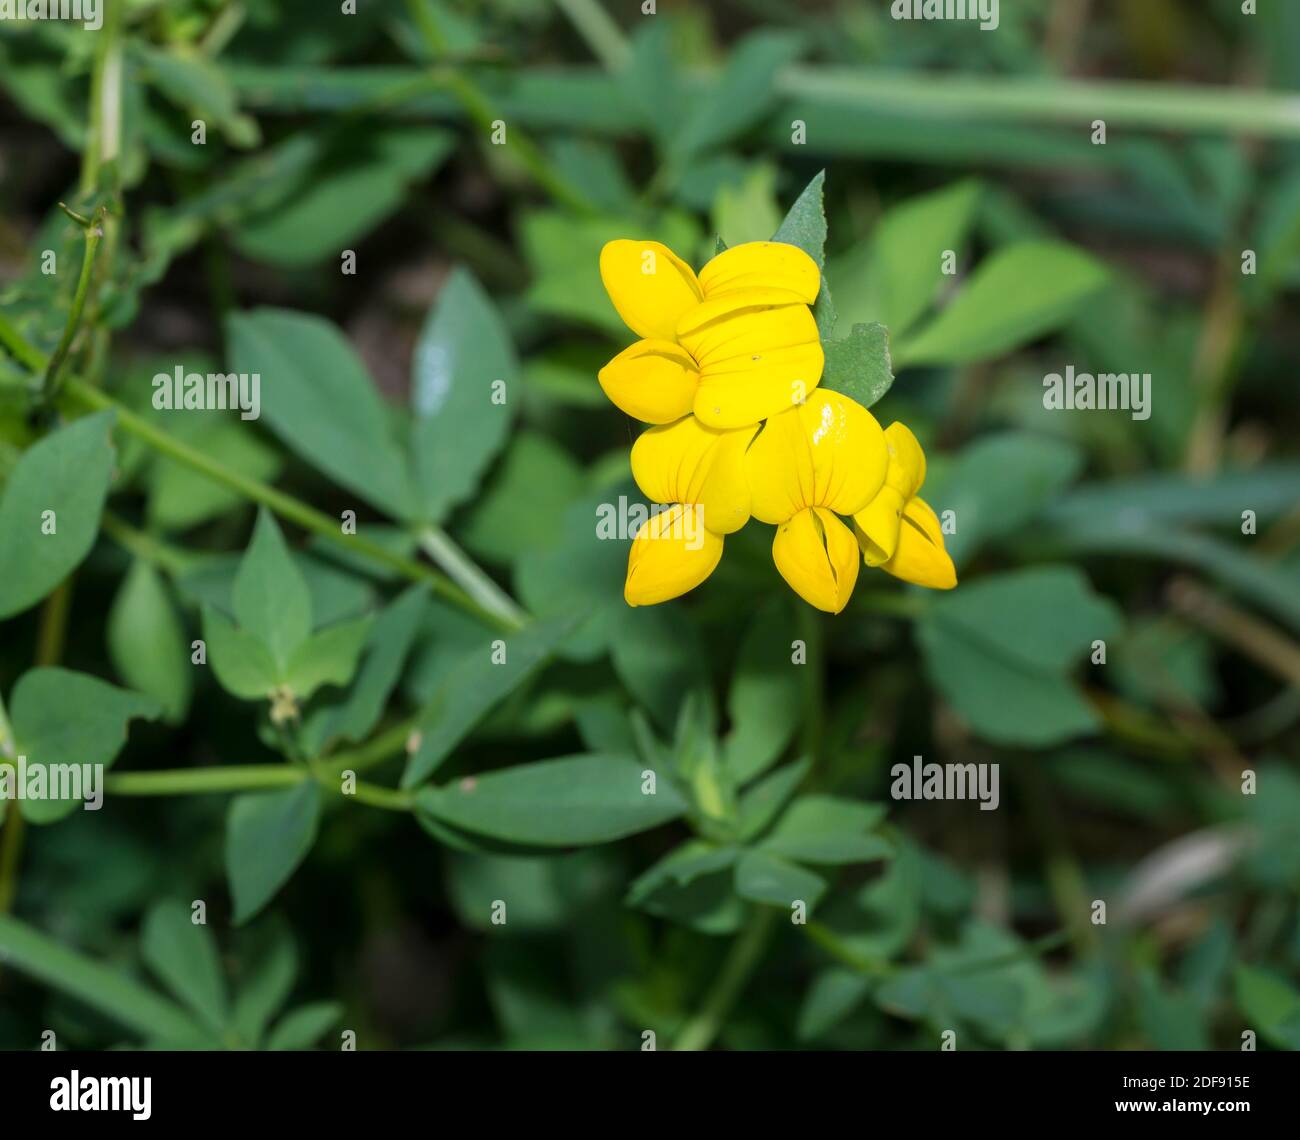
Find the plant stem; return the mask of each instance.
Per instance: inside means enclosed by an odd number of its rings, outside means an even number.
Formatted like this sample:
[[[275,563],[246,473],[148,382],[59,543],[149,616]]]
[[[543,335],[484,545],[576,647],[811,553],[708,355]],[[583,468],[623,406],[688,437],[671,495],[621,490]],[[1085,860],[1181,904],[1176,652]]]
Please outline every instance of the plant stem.
[[[117,795],[150,796],[219,793],[294,786],[310,777],[302,768],[281,764],[212,766],[200,768],[120,773],[110,773],[105,776],[105,791]]]
[[[621,29],[596,0],[556,0],[557,5],[568,19],[606,70],[613,72],[621,70],[627,63],[631,54],[628,42]]]
[[[131,525],[113,512],[105,510],[101,520],[101,529],[132,556],[162,571],[173,578],[179,577],[198,561],[197,557]]]
[[[96,192],[102,167],[116,161],[120,144],[122,61],[121,28],[125,0],[105,0],[104,22],[97,41],[92,71],[88,137],[81,168],[80,192],[88,196]]]
[[[408,742],[418,726],[416,718],[410,718],[395,725],[356,748],[336,753],[328,758],[331,770],[336,773],[348,771],[361,771],[374,766],[406,750]]]
[[[753,911],[745,927],[732,944],[702,1009],[683,1028],[673,1046],[677,1051],[695,1051],[707,1049],[721,1030],[732,1008],[761,959],[768,942],[777,913],[776,909],[758,906]]]
[[[463,551],[445,531],[438,527],[429,525],[421,529],[418,535],[419,545],[426,555],[482,609],[495,615],[501,625],[522,628],[528,623],[528,616],[514,600]]]
[[[93,272],[100,243],[104,235],[104,220],[107,213],[101,205],[96,211],[86,232],[86,242],[81,271],[72,304],[62,337],[46,368],[42,389],[44,399],[48,402],[57,394],[61,370],[80,325],[93,277]]]
[[[337,521],[296,498],[228,467],[205,453],[171,437],[114,399],[76,377],[71,377],[66,386],[68,395],[90,409],[114,411],[119,426],[137,437],[160,453],[267,507],[276,514],[344,549],[360,554],[382,565],[393,568],[414,581],[427,584],[435,592],[491,626],[513,630],[516,625],[504,622],[499,613],[485,609],[458,586],[441,574],[362,536],[344,534]]]
[[[344,793],[337,782],[325,775],[318,775],[303,767],[285,764],[258,764],[122,773],[111,773],[105,777],[105,791],[111,794],[143,797],[200,794],[218,794],[288,788],[311,780],[344,799],[351,799],[388,810],[409,811],[414,800],[410,792],[357,781],[353,793]]]

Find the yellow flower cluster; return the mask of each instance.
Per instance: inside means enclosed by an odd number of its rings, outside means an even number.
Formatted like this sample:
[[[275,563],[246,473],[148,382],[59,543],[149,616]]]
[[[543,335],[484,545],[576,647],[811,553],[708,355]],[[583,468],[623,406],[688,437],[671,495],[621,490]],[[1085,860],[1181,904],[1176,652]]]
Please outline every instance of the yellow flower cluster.
[[[803,250],[782,242],[750,242],[719,253],[697,274],[665,245],[649,241],[617,240],[606,244],[599,260],[603,282],[620,316],[641,339],[618,355],[598,373],[601,387],[617,407],[652,426],[632,446],[631,467],[640,490],[665,508],[643,524],[632,543],[624,597],[632,606],[654,604],[679,596],[706,580],[721,559],[724,539],[753,517],[777,526],[772,555],[778,571],[800,596],[819,609],[838,614],[848,602],[862,563],[923,586],[948,589],[957,582],[935,513],[918,495],[925,476],[925,458],[912,432],[899,422],[884,431],[869,410],[840,393],[819,388],[825,359],[811,307],[820,288],[820,270]]]

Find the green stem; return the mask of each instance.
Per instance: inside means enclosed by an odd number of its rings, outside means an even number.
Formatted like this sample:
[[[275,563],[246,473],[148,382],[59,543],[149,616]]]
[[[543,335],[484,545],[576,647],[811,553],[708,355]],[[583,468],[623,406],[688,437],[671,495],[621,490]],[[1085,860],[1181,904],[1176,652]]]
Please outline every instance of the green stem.
[[[438,527],[430,525],[422,528],[418,534],[419,545],[428,557],[479,606],[496,617],[501,625],[518,629],[527,624],[528,616],[514,600],[463,551],[445,531]]]
[[[606,70],[616,72],[622,69],[630,59],[631,51],[627,40],[619,26],[596,0],[556,0],[556,3]]]
[[[57,394],[61,370],[80,325],[93,277],[93,272],[99,247],[104,235],[104,221],[106,213],[103,207],[98,207],[86,232],[86,242],[81,271],[69,316],[61,339],[46,368],[42,389],[44,397],[47,401]]]
[[[197,557],[133,526],[112,511],[104,511],[101,522],[101,529],[130,554],[142,561],[161,570],[172,578],[178,578],[199,561]]]
[[[309,776],[303,768],[281,764],[215,766],[191,769],[164,770],[107,774],[104,781],[106,792],[117,795],[152,796],[202,794],[289,787],[307,780]]]
[[[32,372],[41,372],[46,366],[48,358],[26,340],[11,321],[0,312],[0,343],[16,361]]]
[[[586,195],[555,171],[543,153],[515,126],[509,137],[509,152],[551,196],[578,212],[588,214],[597,212]],[[456,69],[449,69],[444,85],[484,134],[492,132],[492,124],[502,118],[487,97],[473,81]],[[424,0],[407,0],[407,7],[434,60],[445,63],[449,46],[432,9]]]
[[[328,758],[331,771],[340,774],[349,770],[357,772],[373,767],[405,751],[411,736],[417,729],[417,719],[411,718],[397,724],[356,748],[336,753]]]
[[[886,960],[867,957],[858,953],[829,928],[820,923],[814,921],[804,924],[803,929],[806,936],[833,958],[856,972],[873,977],[883,977],[895,972],[896,967]]]
[[[769,939],[778,912],[774,908],[756,907],[744,928],[732,944],[703,1007],[683,1028],[673,1046],[677,1051],[695,1051],[707,1049],[721,1030],[732,1008],[760,961]]]
[[[102,167],[116,160],[120,143],[122,58],[121,29],[125,0],[105,0],[104,22],[98,36],[92,68],[90,118],[87,143],[83,156],[80,184],[81,194],[88,196],[96,192]]]
[[[318,777],[304,767],[284,764],[236,765],[109,774],[105,778],[105,791],[110,794],[142,797],[243,792],[287,788],[313,779],[322,787],[345,799],[351,799],[388,810],[410,811],[413,801],[412,793],[358,781],[353,792],[345,794],[337,781],[323,775]]]
[[[111,397],[73,376],[66,385],[68,394],[89,409],[114,411],[118,425],[160,453],[235,491],[247,499],[265,506],[276,514],[342,548],[394,569],[414,581],[427,584],[436,593],[492,626],[513,630],[517,626],[503,621],[499,613],[483,608],[461,588],[441,574],[362,536],[344,534],[338,521],[293,497],[224,465],[207,454],[173,438]]]

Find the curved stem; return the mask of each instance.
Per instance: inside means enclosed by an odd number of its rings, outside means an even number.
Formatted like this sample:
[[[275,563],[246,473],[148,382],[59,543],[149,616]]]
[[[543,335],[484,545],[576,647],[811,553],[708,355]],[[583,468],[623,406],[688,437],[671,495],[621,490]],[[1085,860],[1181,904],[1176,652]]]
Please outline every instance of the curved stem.
[[[62,337],[47,365],[41,391],[47,401],[57,393],[61,370],[80,325],[93,278],[93,272],[99,247],[104,235],[105,210],[102,206],[97,209],[86,230],[86,241],[81,271],[72,304]]]
[[[777,912],[774,908],[756,907],[745,927],[732,944],[702,1009],[684,1027],[674,1044],[674,1050],[693,1051],[707,1049],[723,1026],[732,1008],[761,959],[771,933]]]

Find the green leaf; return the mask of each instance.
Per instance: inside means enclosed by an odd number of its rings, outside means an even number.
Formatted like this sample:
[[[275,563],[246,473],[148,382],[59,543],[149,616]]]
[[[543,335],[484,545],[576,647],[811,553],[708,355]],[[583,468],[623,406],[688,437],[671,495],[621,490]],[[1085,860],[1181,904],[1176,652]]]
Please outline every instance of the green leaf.
[[[523,934],[568,929],[581,918],[594,901],[614,885],[614,873],[607,855],[590,849],[569,854],[522,857],[449,853],[447,861],[450,899],[462,925],[472,930],[504,934]],[[506,925],[493,925],[494,906],[499,899],[507,904]]]
[[[414,584],[388,606],[370,625],[360,669],[347,694],[336,701],[314,709],[304,725],[303,735],[311,754],[317,754],[336,739],[357,742],[367,737],[380,720],[389,697],[399,681],[403,666],[418,635],[427,604],[426,589]]]
[[[312,1047],[332,1026],[337,1024],[343,1015],[343,1005],[333,1002],[318,1002],[300,1007],[286,1015],[273,1029],[266,1040],[266,1049],[273,1051],[302,1050]]]
[[[215,941],[205,925],[193,923],[191,909],[182,902],[162,902],[153,907],[145,917],[141,935],[141,955],[150,968],[177,998],[194,1011],[209,1029],[220,1033],[228,1019],[227,995]]]
[[[977,181],[964,180],[937,191],[910,199],[883,213],[872,235],[872,255],[879,277],[880,316],[884,324],[898,340],[931,303],[944,279],[943,258],[946,251],[959,252],[975,214],[982,188]]]
[[[1066,441],[1024,432],[1006,432],[986,436],[966,447],[955,461],[951,461],[929,481],[923,495],[939,514],[953,510],[956,530],[945,537],[945,546],[959,568],[989,542],[1022,533],[1077,476],[1084,461],[1078,448]]]
[[[167,721],[179,724],[188,708],[193,684],[188,642],[172,600],[159,574],[146,562],[135,560],[123,581],[108,614],[106,634],[109,654],[118,672],[130,687],[157,700]]]
[[[772,822],[799,785],[810,767],[810,759],[804,757],[767,775],[744,793],[739,802],[739,833],[742,839],[750,839],[758,835]]]
[[[525,298],[536,313],[588,323],[625,341],[633,338],[607,295],[599,274],[599,254],[606,241],[628,237],[629,223],[622,217],[575,218],[570,210],[538,210],[523,217],[520,236],[533,277]],[[669,211],[638,225],[636,236],[659,241],[687,259],[700,242],[700,227],[691,215],[678,211]],[[592,387],[599,391],[593,374]]]
[[[1086,578],[1073,567],[1042,566],[986,577],[933,600],[918,623],[917,632],[931,679],[982,737],[1003,744],[1041,746],[1059,743],[1097,728],[1097,717],[1066,675],[1070,665],[1090,650],[1093,640],[1106,640],[1119,632],[1121,618],[1113,602],[1094,594]],[[1005,700],[1005,693],[1016,693],[1015,701]]]
[[[227,326],[230,368],[237,373],[260,373],[263,418],[280,439],[307,464],[318,469],[386,515],[410,519],[416,512],[416,500],[405,452],[392,432],[392,410],[386,406],[361,362],[337,327],[319,317],[278,309],[264,308],[229,316]]]
[[[370,615],[328,627],[312,635],[292,653],[284,674],[284,682],[297,699],[305,700],[323,685],[347,685],[356,671],[358,660],[374,619]]]
[[[295,651],[308,637],[312,628],[311,600],[305,581],[290,555],[279,528],[270,512],[262,508],[249,546],[241,562],[234,581],[232,600],[235,618],[242,629],[257,636],[267,647],[280,670],[284,670]]]
[[[161,711],[154,699],[116,688],[94,677],[56,667],[37,667],[20,676],[11,694],[10,717],[18,754],[26,756],[29,769],[44,768],[50,781],[54,780],[60,766],[71,766],[81,773],[86,765],[111,767],[126,740],[128,724],[133,718],[156,719]],[[20,807],[25,818],[36,823],[49,823],[74,811],[80,799],[22,799]]]
[[[1136,1004],[1139,1021],[1154,1048],[1165,1051],[1208,1051],[1212,1045],[1203,1014],[1189,995],[1163,983],[1149,968],[1139,975]]]
[[[953,301],[930,322],[894,342],[894,358],[899,367],[920,364],[958,364],[996,357],[1024,345],[1063,324],[1093,294],[1105,285],[1110,274],[1096,259],[1070,245],[1052,241],[1029,241],[1001,248],[980,265]]]
[[[759,845],[760,849],[798,861],[819,864],[843,864],[867,862],[892,857],[895,848],[879,835],[866,834],[884,818],[885,810],[881,805],[862,803],[828,795],[806,795],[795,800],[781,817],[771,832]]]
[[[728,697],[727,710],[732,728],[723,741],[724,772],[737,784],[742,784],[763,773],[782,756],[797,731],[802,717],[803,677],[791,658],[791,643],[798,638],[797,622],[787,597],[779,595],[766,601],[748,628],[736,657],[736,667]]]
[[[465,547],[478,557],[500,563],[513,563],[527,552],[548,544],[561,526],[565,509],[584,489],[583,471],[567,449],[538,433],[524,429],[518,430],[482,493],[476,497],[459,535]]]
[[[313,781],[305,780],[296,786],[280,791],[239,795],[231,802],[227,818],[225,859],[234,905],[234,921],[240,925],[258,913],[288,880],[312,848],[316,837],[321,808],[321,788]]]
[[[426,320],[413,357],[412,402],[415,419],[412,431],[414,469],[422,504],[422,521],[441,522],[452,508],[468,499],[477,489],[484,472],[507,439],[518,397],[518,365],[509,334],[491,299],[468,271],[458,267],[448,278]]]
[[[610,649],[611,659],[616,672],[628,690],[662,729],[669,729],[676,724],[682,702],[688,693],[707,685],[706,652],[696,627],[678,607],[624,607],[616,619]]]
[[[112,474],[113,451],[108,440],[113,414],[105,412],[83,418],[50,434],[29,448],[10,472],[0,499],[0,620],[24,611],[52,592],[85,557],[95,541]]]
[[[519,597],[530,612],[540,617],[574,616],[578,624],[557,651],[563,658],[587,662],[604,654],[626,608],[622,595],[627,563],[627,543],[616,541],[592,541],[593,521],[606,504],[617,504],[624,485],[601,487],[578,499],[565,510],[558,532],[550,544],[524,553],[517,565],[515,582]]]
[[[352,249],[388,217],[398,211],[411,193],[411,185],[425,179],[452,154],[456,138],[450,132],[423,125],[370,126],[364,135],[348,134],[318,163],[296,180],[280,180],[260,195],[234,229],[234,245],[249,258],[295,268],[331,263],[337,273],[343,251]]]
[[[824,1036],[857,1008],[869,993],[871,982],[865,975],[842,967],[833,967],[822,971],[814,978],[800,1010],[796,1033],[799,1039],[806,1042]]]
[[[298,958],[294,943],[286,925],[280,921],[256,924],[244,938],[251,940],[248,949],[241,945],[241,974],[232,1014],[232,1025],[244,1043],[251,1047],[261,1043],[266,1027],[287,999],[297,976]]]
[[[766,161],[752,164],[739,184],[724,184],[718,188],[712,205],[711,218],[713,227],[724,247],[748,242],[767,241],[781,222],[775,199],[776,168]]]
[[[189,409],[166,416],[165,431],[200,450],[209,458],[239,472],[251,480],[274,482],[284,463],[283,454],[276,446],[257,435],[242,421],[229,418],[222,412],[199,412]],[[206,475],[160,455],[153,464],[149,479],[148,522],[162,531],[184,531],[231,511],[245,502],[241,495]]]
[[[280,671],[264,642],[256,635],[236,628],[213,605],[205,605],[203,611],[203,630],[208,660],[219,683],[231,694],[246,700],[266,700],[278,683]]]
[[[198,51],[179,46],[163,51],[132,38],[131,51],[143,62],[146,77],[164,96],[187,114],[218,126],[234,146],[254,147],[260,140],[260,132],[254,120],[240,113],[235,93],[221,68]]]
[[[809,183],[798,197],[773,235],[772,240],[795,245],[810,255],[820,267],[824,264],[825,246],[828,231],[823,204],[825,171],[820,171]]]
[[[692,839],[679,845],[636,878],[627,889],[626,903],[636,907],[665,885],[688,886],[698,878],[728,869],[733,866],[741,851],[735,847],[718,847],[704,840]]]
[[[775,78],[778,71],[795,58],[800,48],[799,39],[785,32],[761,31],[746,36],[731,51],[726,65],[708,97],[692,100],[693,109],[680,130],[670,138],[669,147],[678,163],[704,151],[715,149],[763,119],[777,97]]]
[[[143,1036],[173,1042],[190,1042],[202,1035],[199,1026],[182,1007],[129,977],[112,970],[36,930],[12,916],[0,914],[0,960],[37,981],[55,988]]]
[[[1234,989],[1237,1007],[1246,1019],[1246,1027],[1253,1029],[1268,1042],[1279,1048],[1300,1051],[1300,992],[1291,983],[1272,973],[1244,963],[1239,963],[1234,970]]]
[[[556,646],[576,625],[570,617],[532,623],[521,631],[483,643],[461,658],[460,664],[445,674],[420,714],[417,729],[421,737],[418,749],[411,755],[401,786],[411,788],[425,781],[492,708],[523,683],[550,657]]]
[[[847,396],[868,409],[887,393],[894,380],[889,348],[889,332],[880,324],[856,324],[847,338],[823,341],[825,364],[820,386]]]
[[[667,779],[657,779],[654,794],[643,793],[643,766],[629,757],[615,754],[587,754],[549,760],[467,777],[445,787],[425,787],[417,795],[417,809],[458,828],[512,842],[544,846],[576,846],[603,843],[648,830],[684,814],[688,806]]]
[[[735,889],[742,898],[788,909],[797,901],[802,901],[810,912],[826,890],[826,881],[820,876],[778,856],[762,850],[751,850],[742,855],[735,868]]]

